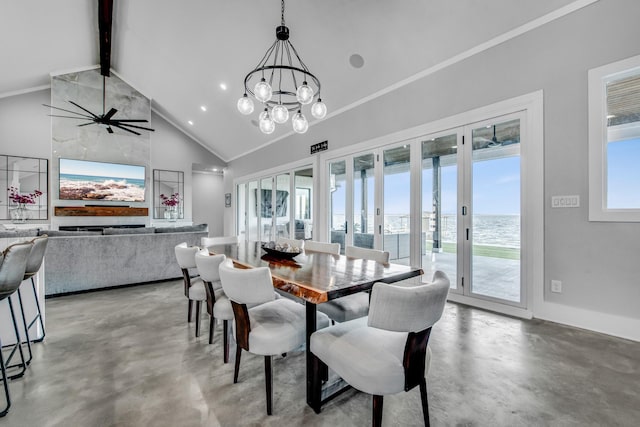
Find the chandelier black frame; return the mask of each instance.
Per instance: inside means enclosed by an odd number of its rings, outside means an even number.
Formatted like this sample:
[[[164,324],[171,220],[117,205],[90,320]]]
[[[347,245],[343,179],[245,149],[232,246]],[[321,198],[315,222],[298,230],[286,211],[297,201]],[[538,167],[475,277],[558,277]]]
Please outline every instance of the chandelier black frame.
[[[316,99],[316,103],[312,107],[312,115],[317,118],[323,118],[326,113],[326,108],[321,99],[321,84],[319,80],[308,68],[289,39],[289,28],[285,25],[284,12],[284,0],[281,0],[281,25],[276,27],[276,39],[253,70],[244,77],[244,94],[238,104],[238,109],[244,114],[251,114],[253,110],[253,101],[249,102],[252,106],[243,110],[240,106],[241,102],[247,102],[248,94],[265,107],[260,119],[273,120],[271,109],[276,106],[281,105],[291,112],[297,111],[296,116],[305,122],[304,131],[297,130],[294,123],[294,130],[300,133],[306,131],[306,119],[302,114],[302,103],[298,95],[298,91],[301,86],[306,86],[313,91],[313,96],[303,104],[309,104]],[[261,82],[267,82],[271,90],[271,98],[262,101],[256,94],[253,88]],[[286,120],[275,123],[282,123]]]

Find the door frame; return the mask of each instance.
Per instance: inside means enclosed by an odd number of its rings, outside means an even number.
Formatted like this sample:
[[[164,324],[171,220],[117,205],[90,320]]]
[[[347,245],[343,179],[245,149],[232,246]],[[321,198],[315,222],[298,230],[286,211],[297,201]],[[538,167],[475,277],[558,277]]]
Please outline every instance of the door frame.
[[[435,121],[328,152],[320,154],[318,173],[320,201],[318,206],[328,206],[328,165],[329,161],[393,144],[405,143],[410,144],[412,139],[496,117],[518,112],[522,112],[521,127],[521,139],[529,143],[521,145],[521,251],[521,279],[524,284],[523,288],[525,307],[518,307],[453,293],[449,293],[449,300],[466,304],[518,317],[531,318],[535,308],[544,303],[544,175],[543,162],[544,158],[543,91],[540,90]],[[327,238],[329,234],[327,209],[318,209],[318,235]],[[420,209],[414,201],[412,214]],[[412,196],[419,190],[419,186],[414,185]],[[418,257],[412,253],[412,265]],[[413,252],[417,245],[414,237]],[[417,179],[415,175],[412,184]]]

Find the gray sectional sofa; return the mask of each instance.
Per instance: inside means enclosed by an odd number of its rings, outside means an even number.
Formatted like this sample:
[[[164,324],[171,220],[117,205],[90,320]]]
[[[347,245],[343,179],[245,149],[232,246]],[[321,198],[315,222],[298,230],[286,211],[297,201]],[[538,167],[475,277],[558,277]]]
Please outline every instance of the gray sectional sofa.
[[[183,277],[175,259],[174,246],[185,241],[190,245],[199,245],[202,237],[206,237],[208,233],[206,223],[195,226],[156,228],[152,227],[140,228],[106,228],[102,231],[68,231],[42,230],[40,234],[48,234],[50,237],[45,257],[45,292],[47,296],[71,293],[110,287],[164,280]]]

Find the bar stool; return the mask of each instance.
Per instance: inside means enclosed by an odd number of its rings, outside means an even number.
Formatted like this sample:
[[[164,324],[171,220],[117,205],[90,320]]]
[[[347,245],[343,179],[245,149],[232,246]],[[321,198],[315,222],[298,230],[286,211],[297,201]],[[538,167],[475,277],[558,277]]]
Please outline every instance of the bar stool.
[[[38,295],[36,290],[34,277],[40,269],[42,264],[48,241],[48,235],[43,235],[32,240],[33,246],[29,255],[23,280],[31,279],[33,294],[37,310],[35,317],[27,324],[20,287],[17,291],[26,339],[29,356],[26,362],[28,366],[32,359],[31,340],[29,334],[30,329],[38,319],[42,330],[42,337],[32,341],[41,342],[45,336],[45,331],[39,301]]]
[[[0,274],[0,301],[7,299],[14,328],[16,339],[16,343],[10,353],[6,360],[0,346],[0,367],[5,394],[6,404],[4,408],[0,410],[0,417],[6,415],[11,405],[7,380],[21,377],[24,373],[26,369],[26,365],[22,348],[20,336],[11,299],[11,295],[16,291],[22,282],[26,269],[27,261],[33,245],[30,241],[11,245],[3,251],[1,255]],[[10,366],[10,362],[17,350],[21,358],[21,362]],[[19,373],[9,376],[7,370],[15,367],[20,367]]]

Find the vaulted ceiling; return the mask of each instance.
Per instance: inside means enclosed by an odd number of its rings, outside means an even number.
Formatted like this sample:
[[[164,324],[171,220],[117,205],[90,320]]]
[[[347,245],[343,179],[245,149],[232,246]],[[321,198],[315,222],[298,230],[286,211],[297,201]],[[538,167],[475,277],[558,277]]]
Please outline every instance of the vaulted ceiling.
[[[223,160],[229,161],[292,133],[290,123],[278,126],[273,134],[264,136],[254,124],[259,109],[251,116],[243,116],[236,111],[236,101],[243,93],[243,77],[255,66],[275,39],[275,28],[280,22],[280,0],[235,0],[229,1],[199,0],[115,0],[113,22],[112,71],[151,99],[154,110]],[[573,2],[569,0],[398,0],[291,0],[286,3],[285,18],[291,33],[291,41],[309,68],[321,80],[323,99],[330,111],[326,120],[384,89],[517,27]],[[0,6],[0,59],[0,97],[12,96],[48,85],[51,74],[84,69],[99,64],[97,0],[3,0]],[[361,69],[351,65],[350,58],[354,53],[365,59]],[[307,114],[312,126],[315,119]]]

